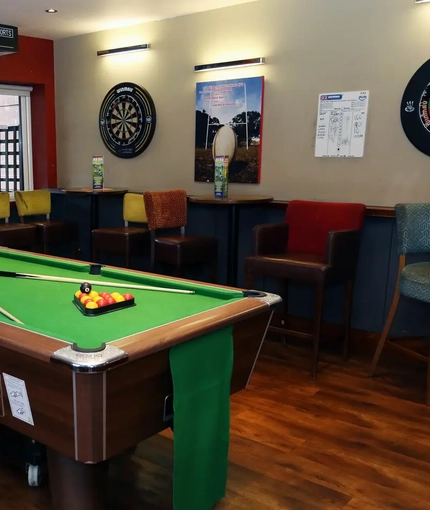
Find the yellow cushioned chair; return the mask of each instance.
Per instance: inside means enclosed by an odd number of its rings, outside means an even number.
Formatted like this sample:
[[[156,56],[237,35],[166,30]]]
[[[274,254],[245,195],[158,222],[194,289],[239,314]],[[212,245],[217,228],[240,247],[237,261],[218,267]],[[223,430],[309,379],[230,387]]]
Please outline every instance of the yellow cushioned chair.
[[[65,243],[71,243],[74,257],[78,259],[78,230],[77,225],[74,221],[50,220],[51,208],[51,195],[49,190],[35,190],[33,191],[21,191],[15,192],[15,198],[19,216],[23,224],[28,219],[31,224],[36,225],[43,248],[43,253],[49,253],[49,248],[52,244]],[[45,219],[38,219],[43,216]]]
[[[149,232],[147,228],[142,226],[129,226],[129,223],[147,225],[147,219],[144,202],[142,194],[134,193],[125,193],[123,201],[123,215],[124,227],[119,227],[94,229],[92,232],[92,248],[93,246],[92,259],[95,262],[100,262],[101,253],[113,253],[122,255],[125,258],[124,267],[130,268],[130,257],[133,255],[142,255],[149,254]]]
[[[34,252],[36,249],[38,237],[37,226],[29,224],[28,225],[16,224],[9,223],[10,213],[10,197],[8,192],[0,192],[0,218],[4,223],[0,223],[0,245],[12,248],[23,249],[27,249]]]

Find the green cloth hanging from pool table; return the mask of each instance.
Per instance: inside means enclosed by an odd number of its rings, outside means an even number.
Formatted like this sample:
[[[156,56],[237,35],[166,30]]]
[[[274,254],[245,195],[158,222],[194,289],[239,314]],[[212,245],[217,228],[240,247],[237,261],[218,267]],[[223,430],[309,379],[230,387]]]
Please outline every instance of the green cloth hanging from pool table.
[[[233,361],[233,342],[232,327],[224,329],[176,346],[170,349],[170,365],[173,379],[174,441],[173,506],[174,510],[211,510],[215,503],[226,495],[230,426],[230,391]]]

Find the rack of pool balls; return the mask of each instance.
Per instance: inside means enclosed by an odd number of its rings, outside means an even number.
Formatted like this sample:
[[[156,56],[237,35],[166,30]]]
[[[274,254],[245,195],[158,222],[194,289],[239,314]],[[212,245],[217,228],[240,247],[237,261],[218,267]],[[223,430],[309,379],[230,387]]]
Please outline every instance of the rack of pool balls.
[[[90,284],[83,283],[78,291],[75,293],[73,302],[78,309],[86,316],[94,316],[130,307],[135,305],[134,296],[130,293],[126,293],[122,294],[118,292],[114,292],[110,293],[106,291],[100,292],[93,290]]]

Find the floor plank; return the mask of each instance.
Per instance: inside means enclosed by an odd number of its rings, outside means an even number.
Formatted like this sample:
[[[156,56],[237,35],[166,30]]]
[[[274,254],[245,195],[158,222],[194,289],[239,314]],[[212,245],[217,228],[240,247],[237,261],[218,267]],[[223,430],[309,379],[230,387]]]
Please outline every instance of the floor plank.
[[[367,372],[370,360],[355,355],[347,364],[341,360],[336,346],[325,349],[321,357],[320,369],[316,382],[309,379],[310,351],[306,344],[283,347],[278,341],[266,341],[249,387],[231,399],[231,438],[229,476],[226,497],[216,505],[215,510],[430,510],[430,499],[428,495],[428,474],[430,470],[430,408],[424,405],[426,374],[424,366],[400,358],[383,361],[376,378],[367,378]],[[138,445],[133,455],[117,459],[112,463],[108,490],[110,495],[109,510],[172,510],[173,433],[167,430]],[[51,510],[48,484],[38,488],[27,487],[25,471],[3,460],[0,464],[0,510]]]

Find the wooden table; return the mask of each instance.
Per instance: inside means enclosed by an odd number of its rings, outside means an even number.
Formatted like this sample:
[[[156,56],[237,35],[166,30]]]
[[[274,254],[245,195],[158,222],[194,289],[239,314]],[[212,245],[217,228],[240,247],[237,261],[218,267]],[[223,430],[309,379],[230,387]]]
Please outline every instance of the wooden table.
[[[273,201],[273,196],[253,194],[248,195],[244,194],[231,195],[226,198],[216,198],[212,195],[193,195],[189,197],[189,202],[196,203],[228,207],[228,244],[227,267],[227,285],[233,286],[237,285],[238,244],[239,230],[239,207],[245,205],[254,205]]]

